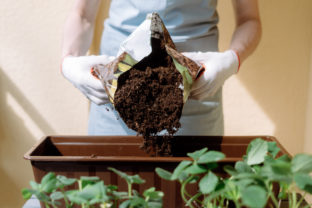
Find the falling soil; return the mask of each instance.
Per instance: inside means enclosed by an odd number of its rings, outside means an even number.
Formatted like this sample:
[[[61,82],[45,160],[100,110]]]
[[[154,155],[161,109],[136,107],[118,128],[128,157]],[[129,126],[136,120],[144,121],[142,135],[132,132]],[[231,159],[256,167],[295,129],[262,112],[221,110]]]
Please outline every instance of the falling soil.
[[[120,116],[129,128],[135,130],[138,134],[143,135],[144,141],[142,147],[146,152],[153,152],[157,155],[170,155],[170,139],[175,132],[179,129],[181,125],[179,121],[182,112],[183,104],[183,91],[181,88],[183,81],[182,75],[177,70],[174,65],[170,56],[166,56],[166,63],[164,66],[150,67],[146,67],[144,70],[133,68],[128,71],[127,77],[122,84],[118,83],[118,87],[114,97],[114,105]],[[165,133],[165,136],[161,137],[156,137],[158,132]]]

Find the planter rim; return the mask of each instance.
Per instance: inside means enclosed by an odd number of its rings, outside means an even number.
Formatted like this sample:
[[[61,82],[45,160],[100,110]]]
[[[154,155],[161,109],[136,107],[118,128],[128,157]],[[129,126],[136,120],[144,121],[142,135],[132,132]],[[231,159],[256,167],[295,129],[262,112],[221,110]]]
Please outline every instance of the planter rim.
[[[42,161],[52,161],[65,162],[69,161],[76,162],[134,162],[146,162],[175,163],[180,162],[184,160],[192,160],[187,157],[162,157],[158,156],[154,157],[132,156],[71,156],[34,156],[32,155],[36,148],[41,144],[48,138],[52,138],[56,140],[60,139],[61,140],[65,138],[70,140],[67,142],[59,142],[59,144],[66,145],[77,145],[81,144],[88,145],[94,145],[95,143],[102,144],[109,143],[101,141],[104,138],[113,141],[117,138],[125,141],[124,145],[136,145],[140,144],[142,140],[142,136],[79,136],[65,135],[67,136],[59,135],[58,136],[52,135],[44,136],[35,144],[32,147],[24,156],[24,159],[33,161],[37,162]],[[256,135],[254,136],[220,136],[223,142],[224,147],[228,145],[234,146],[247,145],[242,140],[250,138],[255,138],[260,137],[268,140],[275,141],[282,151],[288,153],[280,144],[275,137],[271,136]],[[234,162],[242,159],[235,157],[228,157],[219,162],[221,163]],[[177,137],[216,137],[214,136],[174,136]],[[217,144],[217,141],[211,140],[207,140],[208,143],[213,144]],[[90,143],[85,141],[86,138],[93,140]],[[69,141],[73,138],[75,138],[75,142],[74,144]],[[84,140],[79,143],[79,139]]]

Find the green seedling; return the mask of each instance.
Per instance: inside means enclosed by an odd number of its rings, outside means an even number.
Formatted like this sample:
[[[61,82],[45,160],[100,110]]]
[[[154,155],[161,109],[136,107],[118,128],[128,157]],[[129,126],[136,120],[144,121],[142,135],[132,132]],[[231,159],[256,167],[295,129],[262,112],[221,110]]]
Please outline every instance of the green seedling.
[[[93,208],[97,207],[104,208],[115,208],[119,205],[120,208],[162,208],[162,202],[163,192],[158,191],[153,187],[150,188],[144,191],[142,196],[135,190],[132,189],[132,184],[143,184],[145,181],[137,175],[132,176],[113,168],[108,168],[125,180],[128,184],[128,192],[118,192],[118,187],[114,185],[105,185],[103,180],[95,176],[89,177],[84,176],[79,179],[69,178],[59,175],[56,176],[54,173],[49,173],[42,178],[41,183],[37,183],[33,181],[30,182],[31,189],[23,189],[22,192],[24,199],[28,199],[34,194],[40,201],[44,203],[45,207],[49,208],[51,207],[56,208],[62,205],[61,201],[63,200],[66,208],[73,208],[75,204],[83,208]],[[75,182],[79,189],[69,189],[69,187],[75,184]]]
[[[218,162],[226,157],[223,153],[216,151],[210,151],[206,148],[188,154],[191,160],[181,161],[172,173],[162,168],[156,168],[156,172],[161,178],[171,181],[176,181],[181,184],[180,193],[187,207],[196,208],[214,208],[239,207],[262,208],[266,206],[280,208],[281,201],[287,199],[289,203],[289,208],[310,208],[311,204],[304,204],[304,196],[312,194],[312,178],[310,175],[312,171],[312,156],[305,154],[298,154],[291,158],[286,155],[280,155],[280,150],[275,142],[270,142],[260,139],[255,139],[248,146],[246,153],[241,161],[236,162],[234,166],[225,166],[224,171],[228,173],[229,177],[220,177],[215,170],[218,166]],[[30,182],[31,189],[22,189],[23,198],[28,199],[34,194],[47,208],[56,208],[60,206],[64,203],[67,208],[71,208],[75,205],[85,208],[93,208],[97,207],[104,208],[161,208],[164,193],[152,187],[144,191],[142,195],[133,189],[133,184],[141,184],[146,181],[138,175],[129,175],[121,171],[114,168],[108,168],[113,172],[125,180],[128,185],[127,192],[118,191],[118,187],[113,185],[106,185],[97,177],[82,177],[79,179],[70,178],[52,173],[49,173],[43,177],[40,183]],[[187,190],[187,186],[192,183],[198,183],[198,191],[192,196]],[[303,194],[303,197],[297,197],[297,192],[298,188]],[[279,188],[278,195],[273,190],[277,184]],[[75,185],[79,189],[69,189]]]
[[[206,148],[187,154],[193,161],[182,161],[175,169],[172,173],[166,170],[160,168],[156,168],[156,172],[162,179],[173,181],[178,181],[181,185],[180,193],[182,198],[185,202],[186,206],[193,208],[198,207],[214,208],[229,207],[234,205],[238,208],[242,207],[261,208],[267,206],[279,208],[282,199],[288,199],[289,203],[289,208],[310,207],[310,205],[303,205],[304,195],[312,193],[312,177],[309,175],[312,171],[312,155],[298,154],[292,159],[285,155],[279,156],[280,149],[275,142],[269,142],[259,138],[252,141],[248,146],[246,153],[241,161],[236,162],[234,166],[225,166],[224,169],[228,174],[229,178],[223,178],[212,172],[217,166],[217,162],[221,160],[225,157],[222,152],[210,151]],[[186,189],[187,185],[194,180],[198,182],[198,192],[193,195],[188,194]],[[277,197],[273,190],[274,185],[278,184],[280,190]],[[305,194],[298,200],[296,190],[299,189]]]

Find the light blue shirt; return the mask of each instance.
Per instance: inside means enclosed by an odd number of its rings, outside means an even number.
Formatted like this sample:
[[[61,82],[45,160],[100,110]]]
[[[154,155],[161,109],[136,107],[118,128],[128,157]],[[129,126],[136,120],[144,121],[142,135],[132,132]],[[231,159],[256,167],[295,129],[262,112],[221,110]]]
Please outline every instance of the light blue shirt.
[[[217,30],[218,16],[216,10],[217,0],[112,0],[109,12],[109,18],[105,21],[103,35],[102,35],[100,52],[107,55],[116,56],[121,42],[126,39],[145,18],[148,13],[156,12],[159,14],[167,28],[179,52],[205,51],[218,51],[218,28]],[[223,129],[222,92],[221,88],[214,96],[203,101],[199,101],[190,99],[185,103],[181,119],[181,127],[177,133],[179,135],[223,135]],[[92,102],[90,110],[88,133],[91,135],[135,135],[135,132],[127,128],[124,122],[119,117],[117,112],[113,108],[111,104],[99,106]]]

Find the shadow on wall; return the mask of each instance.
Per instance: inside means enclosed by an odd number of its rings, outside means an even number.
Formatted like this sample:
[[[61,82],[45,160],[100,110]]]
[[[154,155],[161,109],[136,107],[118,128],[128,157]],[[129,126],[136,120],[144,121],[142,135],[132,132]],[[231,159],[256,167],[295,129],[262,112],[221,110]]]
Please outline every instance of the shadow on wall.
[[[54,133],[54,131],[45,119],[39,114],[31,103],[14,84],[0,67],[0,109],[1,113],[0,120],[0,191],[0,200],[2,204],[1,207],[21,207],[24,202],[20,193],[21,188],[28,187],[28,181],[32,179],[32,173],[30,163],[24,160],[23,157],[24,153],[35,143],[34,135],[32,135],[31,130],[27,126],[24,119],[16,111],[16,106],[11,106],[8,98],[14,99],[15,101],[38,127],[43,133]]]
[[[303,150],[305,131],[306,115],[309,80],[312,29],[311,24],[312,17],[311,13],[312,5],[312,1],[304,1],[300,2],[294,1],[279,1],[275,2],[261,2],[260,5],[263,28],[263,34],[261,42],[256,52],[250,61],[246,62],[243,73],[239,74],[238,78],[274,123],[276,125],[275,134],[290,152],[295,153]],[[280,9],[277,16],[276,12],[276,8]]]

